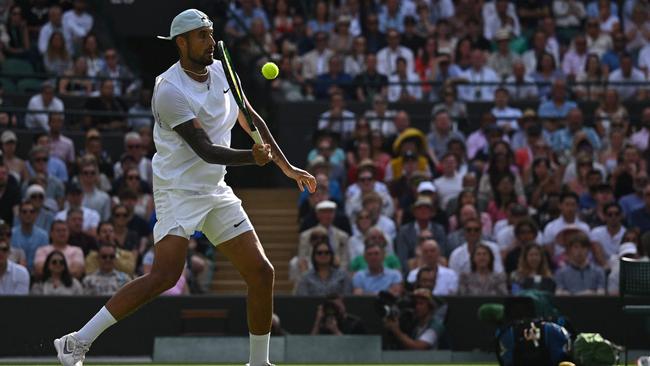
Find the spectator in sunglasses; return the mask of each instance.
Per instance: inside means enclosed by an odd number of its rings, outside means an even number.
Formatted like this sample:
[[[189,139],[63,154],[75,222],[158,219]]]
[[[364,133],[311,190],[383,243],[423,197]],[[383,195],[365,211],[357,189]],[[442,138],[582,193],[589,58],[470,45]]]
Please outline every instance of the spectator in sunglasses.
[[[69,244],[69,231],[67,223],[63,221],[55,221],[52,225],[50,233],[51,244],[37,248],[34,260],[34,272],[37,278],[43,274],[46,257],[52,252],[57,250],[63,253],[69,266],[71,275],[77,278],[81,278],[84,272],[85,263],[82,249],[78,247]]]
[[[115,267],[117,248],[113,245],[107,244],[102,244],[99,249],[98,253],[99,261],[99,269],[95,272],[85,277],[83,281],[84,291],[85,295],[98,295],[102,296],[113,295],[120,288],[131,280],[131,277],[126,273],[116,270]]]
[[[57,250],[50,252],[46,259],[43,270],[43,275],[41,281],[34,284],[31,290],[31,294],[42,295],[83,295],[83,288],[80,282],[70,274],[64,254]]]
[[[0,295],[27,295],[29,290],[29,274],[26,268],[9,260],[8,260],[10,248],[9,243],[5,241],[0,241]]]
[[[313,241],[311,259],[312,269],[304,274],[298,283],[295,294],[302,296],[324,296],[333,293],[341,295],[350,295],[352,292],[352,286],[351,281],[345,270],[338,269],[334,262],[334,253],[327,240],[327,235],[319,239]]]

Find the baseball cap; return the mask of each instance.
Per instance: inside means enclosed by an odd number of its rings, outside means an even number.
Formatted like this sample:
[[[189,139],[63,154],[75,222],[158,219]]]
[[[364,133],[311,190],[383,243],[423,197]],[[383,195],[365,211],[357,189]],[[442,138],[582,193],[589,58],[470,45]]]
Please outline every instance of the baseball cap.
[[[7,130],[3,132],[0,138],[1,143],[6,143],[10,141],[16,142],[17,141],[17,137],[15,133],[14,132],[10,130]]]
[[[619,249],[618,256],[621,257],[632,254],[637,256],[638,252],[637,249],[636,244],[635,244],[631,242],[627,242],[620,245]]]
[[[337,206],[337,204],[333,201],[327,200],[325,200],[318,203],[315,208],[316,210],[317,211],[329,209],[335,210]]]
[[[433,204],[432,200],[428,197],[423,196],[419,196],[413,205],[413,207],[427,206],[431,207],[434,205]]]
[[[419,193],[426,192],[437,192],[437,189],[434,184],[430,181],[422,181],[424,182],[420,182],[417,188],[417,192]]]
[[[212,27],[213,23],[206,14],[196,9],[187,9],[176,16],[172,21],[170,28],[170,36],[157,36],[157,38],[165,40],[172,40],[175,36],[203,27]]]
[[[419,288],[414,290],[412,296],[424,299],[432,306],[436,306],[432,295],[432,291],[428,289],[424,288]]]
[[[45,191],[44,191],[43,187],[37,184],[32,184],[34,185],[29,186],[26,192],[25,196],[29,198],[30,197],[33,195],[38,194],[45,195]]]

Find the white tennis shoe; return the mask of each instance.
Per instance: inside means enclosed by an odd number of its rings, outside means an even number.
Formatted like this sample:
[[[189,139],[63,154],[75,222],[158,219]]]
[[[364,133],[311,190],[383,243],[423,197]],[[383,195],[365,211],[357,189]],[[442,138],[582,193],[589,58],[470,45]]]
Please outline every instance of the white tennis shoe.
[[[83,362],[85,359],[85,355],[89,350],[91,344],[79,340],[75,337],[76,333],[71,333],[54,340],[54,346],[57,351],[57,357],[62,366],[83,366]]]

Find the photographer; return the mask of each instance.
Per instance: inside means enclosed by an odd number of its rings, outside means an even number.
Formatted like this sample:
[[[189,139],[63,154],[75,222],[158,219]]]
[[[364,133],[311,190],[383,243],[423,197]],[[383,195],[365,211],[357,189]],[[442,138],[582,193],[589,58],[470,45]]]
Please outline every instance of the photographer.
[[[388,316],[384,318],[384,326],[395,340],[400,349],[411,350],[427,350],[437,348],[438,342],[443,330],[443,325],[434,317],[436,306],[430,289],[419,288],[414,291],[412,295],[414,304],[413,321],[413,325],[411,330],[404,330],[405,326],[401,323],[399,318],[394,316]]]
[[[313,335],[336,335],[365,334],[366,330],[360,318],[352,314],[348,314],[341,294],[330,294],[325,299],[324,303],[318,306],[315,321],[311,333]]]

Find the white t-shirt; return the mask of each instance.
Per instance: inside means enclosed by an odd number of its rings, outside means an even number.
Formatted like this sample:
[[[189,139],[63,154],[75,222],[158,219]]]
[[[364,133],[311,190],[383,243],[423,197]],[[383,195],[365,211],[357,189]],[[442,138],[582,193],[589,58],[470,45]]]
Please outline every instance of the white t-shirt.
[[[458,290],[458,283],[459,279],[457,274],[452,270],[446,267],[438,266],[435,285],[432,294],[438,296],[442,296],[455,295]],[[407,278],[407,282],[411,283],[415,283],[417,279],[417,276],[420,270],[420,267],[414,269],[409,272]]]
[[[602,247],[607,257],[618,256],[619,248],[622,242],[623,237],[625,233],[626,229],[622,226],[616,234],[612,236],[608,231],[606,225],[602,225],[592,229],[589,235],[591,241],[598,242]]]
[[[520,109],[506,106],[505,108],[501,109],[496,107],[492,108],[491,113],[496,117],[497,121],[497,125],[501,127],[508,126],[512,130],[519,130],[518,119],[522,118],[522,113]]]
[[[462,273],[471,273],[471,254],[469,251],[467,241],[464,244],[454,250],[450,256],[449,263],[449,268],[455,271],[459,275]],[[492,252],[494,257],[493,272],[497,273],[501,273],[504,271],[501,256],[497,244],[489,241],[481,241],[481,243],[489,247]]]
[[[456,173],[454,177],[450,177],[442,176],[432,181],[437,189],[440,200],[440,207],[445,210],[448,202],[459,195],[463,191],[462,185],[463,175]]]
[[[178,61],[156,79],[152,101],[152,109],[155,120],[153,135],[157,151],[152,161],[154,189],[179,189],[203,192],[213,192],[217,185],[222,182],[226,173],[226,167],[222,165],[210,164],[200,158],[173,128],[197,117],[213,144],[230,147],[231,129],[235,125],[239,111],[226,79],[220,61],[216,61],[208,67],[209,77],[207,82],[198,82],[192,79],[183,72]]]

